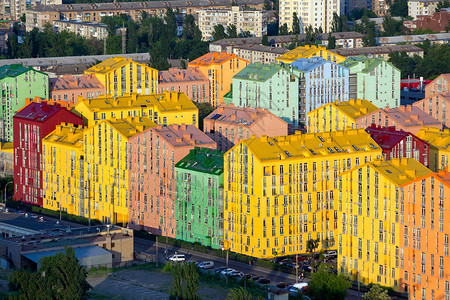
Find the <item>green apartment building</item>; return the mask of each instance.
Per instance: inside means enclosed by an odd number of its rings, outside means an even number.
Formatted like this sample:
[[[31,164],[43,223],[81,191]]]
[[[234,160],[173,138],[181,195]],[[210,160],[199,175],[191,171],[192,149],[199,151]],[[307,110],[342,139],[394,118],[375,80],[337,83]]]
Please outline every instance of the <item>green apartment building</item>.
[[[218,249],[223,248],[223,214],[224,208],[223,181],[224,163],[223,152],[209,149],[196,147],[186,156],[175,165],[175,176],[176,194],[174,206],[175,206],[175,238],[190,242],[197,242],[203,245]]]
[[[341,65],[346,67],[350,70],[349,87],[349,93],[350,99],[358,99],[369,100],[371,103],[380,108],[384,108],[387,106],[394,108],[400,106],[400,90],[401,72],[391,63],[384,60],[383,58],[377,57],[357,56],[359,57],[350,57],[340,64]]]
[[[42,72],[29,68],[24,67],[20,64],[15,64],[11,65],[5,65],[0,67],[1,99],[0,138],[1,141],[13,142],[13,117],[26,103],[26,98],[30,98],[34,99],[35,97],[48,98],[49,86],[48,75]]]

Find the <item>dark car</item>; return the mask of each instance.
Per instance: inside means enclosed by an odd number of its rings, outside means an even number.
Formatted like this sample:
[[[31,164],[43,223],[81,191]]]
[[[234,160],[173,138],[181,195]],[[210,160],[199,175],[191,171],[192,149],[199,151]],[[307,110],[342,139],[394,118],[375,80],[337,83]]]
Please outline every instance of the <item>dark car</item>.
[[[287,258],[285,257],[277,257],[274,259],[273,260],[274,263],[279,263]]]
[[[270,280],[265,278],[262,278],[257,281],[259,284],[265,284],[263,285],[267,284],[270,284]]]
[[[245,274],[243,278],[247,279],[249,279],[247,280],[252,279],[252,275],[248,274]]]
[[[252,280],[256,281],[260,279],[260,276],[252,274],[251,275]]]
[[[297,259],[298,263],[299,262],[307,261],[308,259],[308,257],[304,256],[298,256]]]
[[[224,269],[225,271],[226,267],[221,267],[219,268],[218,268],[213,272],[217,273],[221,273]]]
[[[312,270],[311,266],[305,265],[301,267],[301,269],[306,272],[311,272]]]
[[[285,289],[288,285],[289,284],[282,282],[280,282],[276,284],[276,287],[281,289]]]

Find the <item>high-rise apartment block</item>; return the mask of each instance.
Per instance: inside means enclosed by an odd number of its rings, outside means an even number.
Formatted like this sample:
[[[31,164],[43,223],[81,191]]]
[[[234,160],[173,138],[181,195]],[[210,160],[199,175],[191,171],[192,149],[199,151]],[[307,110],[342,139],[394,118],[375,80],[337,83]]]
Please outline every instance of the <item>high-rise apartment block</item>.
[[[176,188],[175,165],[195,147],[202,147],[216,149],[216,143],[193,125],[179,125],[163,126],[159,125],[134,136],[129,142],[129,188],[130,202],[129,206],[130,212],[129,217],[130,227],[143,229],[154,234],[175,237],[175,194]]]
[[[450,93],[450,73],[446,74],[442,74],[440,75],[431,82],[425,86],[425,98],[427,98],[433,96],[437,94],[445,94]]]
[[[212,39],[212,34],[214,31],[214,26],[219,24],[226,28],[231,25],[235,25],[238,35],[239,33],[250,32],[252,36],[260,37],[267,32],[268,17],[269,15],[267,11],[261,10],[252,10],[237,6],[231,6],[231,9],[202,9],[198,11],[198,25],[201,32],[203,40],[208,41]]]
[[[450,149],[450,130],[446,129],[442,130],[438,128],[428,127],[424,127],[415,135],[430,144],[430,160],[429,165],[430,169],[435,171],[448,169],[449,165]]]
[[[260,137],[264,135],[269,136],[279,136],[288,134],[288,123],[273,114],[266,109],[258,108],[254,109],[246,107],[237,107],[232,104],[226,105],[223,104],[204,119],[204,132],[218,144],[218,150],[225,151],[230,149],[242,139],[247,139],[253,136]]]
[[[42,206],[43,202],[43,197],[42,150],[42,139],[55,129],[57,125],[59,125],[63,122],[69,122],[75,125],[82,125],[82,118],[64,108],[57,105],[50,105],[46,103],[38,103],[32,102],[15,115],[13,119],[14,125],[14,151],[15,155],[14,178],[14,200],[37,206]]]
[[[391,63],[386,61],[381,58],[371,58],[364,56],[347,58],[341,65],[347,67],[350,71],[350,98],[355,99],[365,99],[370,101],[376,106],[382,108],[388,106],[391,108],[399,107],[400,103],[400,82],[401,78],[400,74],[400,70]]]
[[[224,217],[223,168],[223,153],[219,151],[206,148],[195,148],[175,165],[175,238],[191,242],[197,242],[215,249],[221,249],[224,245],[223,241],[224,235],[223,221]]]
[[[42,72],[29,68],[24,67],[20,64],[13,65],[5,65],[0,67],[0,82],[2,89],[2,100],[0,103],[1,118],[0,119],[0,140],[13,142],[13,116],[26,105],[26,98],[32,98],[36,97],[48,98],[48,94],[49,90],[48,85],[48,75]]]
[[[450,93],[442,93],[440,94],[436,94],[415,102],[412,105],[415,107],[419,108],[442,123],[445,128],[450,128],[450,113],[447,108],[450,108]]]
[[[289,31],[293,31],[293,13],[296,12],[299,19],[300,28],[300,32],[304,33],[306,27],[310,26],[314,29],[318,29],[320,28],[325,32],[331,32],[333,13],[340,14],[341,8],[341,1],[333,0],[335,1],[327,1],[323,0],[319,1],[307,0],[308,1],[286,0],[279,2],[279,27],[286,23]]]
[[[209,79],[209,90],[210,94],[209,97],[210,104],[214,107],[220,105],[223,101],[223,96],[230,91],[233,76],[246,67],[249,62],[240,58],[233,54],[228,54],[224,52],[212,52],[204,55],[188,63],[189,67],[196,67]]]
[[[437,6],[439,2],[442,2],[439,0],[408,0],[407,5],[408,3],[408,16],[413,17],[411,18],[415,19],[420,15],[430,15],[436,12]]]
[[[104,87],[105,89],[104,94],[115,97],[119,96],[123,96],[135,93],[145,95],[158,93],[158,71],[144,64],[138,63],[123,57],[113,57],[115,58],[110,58],[92,67],[85,71],[86,74],[94,74]]]
[[[306,242],[310,239],[320,239],[319,248],[336,248],[339,228],[338,211],[343,209],[338,199],[339,174],[358,166],[381,157],[382,150],[364,129],[315,134],[298,134],[288,136],[252,138],[242,141],[225,154],[224,162],[225,220],[224,224],[226,247],[232,251],[260,258],[269,258],[278,255],[288,255],[306,251]]]

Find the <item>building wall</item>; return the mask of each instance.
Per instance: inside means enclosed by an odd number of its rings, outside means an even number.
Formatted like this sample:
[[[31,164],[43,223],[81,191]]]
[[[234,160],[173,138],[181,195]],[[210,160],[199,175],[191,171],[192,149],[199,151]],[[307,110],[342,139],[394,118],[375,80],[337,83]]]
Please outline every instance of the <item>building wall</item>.
[[[159,88],[159,93],[163,93],[163,91],[174,91],[184,93],[193,101],[200,102],[210,102],[209,98],[210,94],[209,85],[209,80],[199,71],[195,71],[194,67],[186,70],[176,69],[171,69],[168,71],[160,71]],[[161,79],[165,76],[161,73],[168,72],[172,73],[177,71],[180,72],[180,78],[183,72],[189,77],[193,78],[193,80],[188,80],[189,78],[182,79],[173,81],[164,81]]]
[[[436,95],[434,94],[449,93],[450,91],[450,74],[442,74],[425,86],[425,98],[427,98]]]
[[[81,97],[86,99],[97,98],[104,94],[105,90],[104,86],[97,81],[96,78],[92,79],[92,75],[82,75],[86,81],[91,81],[93,86],[88,86],[83,84],[84,79],[77,78],[69,75],[69,76],[63,76],[60,78],[54,78],[50,79],[50,98],[56,101],[61,101],[70,102],[73,107],[78,103],[78,98]],[[70,86],[64,85],[68,88],[64,89],[60,89],[56,88],[55,84],[59,81],[63,81],[65,77],[69,80],[80,80],[80,85]],[[98,82],[98,84],[95,84],[94,80]]]
[[[281,54],[278,51],[279,47],[271,52],[269,46],[267,50],[267,52],[263,51],[233,47],[232,53],[233,53],[237,56],[242,58],[250,62],[251,63],[259,63],[268,64],[274,62],[276,62],[276,58]]]
[[[416,19],[418,15],[430,15],[436,12],[437,5],[440,1],[426,0],[412,0],[408,1],[408,16],[410,16],[414,19]]]
[[[223,245],[223,189],[223,172],[219,175],[206,172],[202,172],[175,167],[175,201],[174,206],[175,228],[175,238],[190,242],[198,242],[205,246],[211,247],[215,249],[220,249]]]
[[[413,107],[414,106],[419,108],[441,122],[447,129],[450,125],[450,114],[447,109],[447,107],[450,107],[450,95],[447,97],[445,97],[441,94],[429,97],[413,103]]]
[[[83,37],[88,38],[96,38],[94,39],[102,40],[108,36],[107,27],[106,25],[101,26],[98,24],[82,23],[78,24],[73,22],[70,23],[62,21],[53,21],[53,26],[57,32],[66,31],[71,32]]]
[[[2,149],[0,149],[0,174],[4,176],[12,176],[14,172],[14,155],[13,151],[6,151]]]
[[[19,110],[25,106],[26,102],[25,98],[32,98],[37,97],[48,98],[49,88],[48,79],[48,75],[44,73],[32,69],[15,77],[6,77],[0,80],[0,83],[2,87],[4,100],[0,104],[0,108],[2,112],[2,117],[0,121],[0,140],[13,142],[13,117]]]
[[[450,148],[447,141],[450,139],[450,130],[448,129],[441,130],[440,128],[424,127],[415,135],[430,144],[429,155],[429,168],[436,172],[443,170],[449,167]]]

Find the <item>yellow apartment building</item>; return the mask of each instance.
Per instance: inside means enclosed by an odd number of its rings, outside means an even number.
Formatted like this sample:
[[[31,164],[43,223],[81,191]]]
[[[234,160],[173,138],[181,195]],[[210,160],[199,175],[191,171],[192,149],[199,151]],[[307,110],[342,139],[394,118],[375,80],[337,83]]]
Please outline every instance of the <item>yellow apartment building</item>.
[[[75,125],[67,123],[62,123],[61,125],[57,125],[54,131],[53,131],[42,140],[42,150],[43,156],[42,160],[43,178],[43,207],[49,209],[57,211],[60,210],[67,213],[84,217],[87,212],[84,207],[85,203],[84,194],[84,152],[85,148],[84,139],[84,129]]]
[[[339,101],[327,104],[320,107],[307,113],[307,133],[315,133],[333,131],[344,130],[347,128],[357,129],[356,120],[379,109],[368,100],[355,99],[351,99],[348,101]],[[371,119],[368,124],[366,127],[371,125]]]
[[[310,239],[320,239],[319,249],[336,248],[338,225],[338,194],[334,193],[338,187],[338,174],[381,157],[382,150],[364,129],[311,134],[303,134],[297,133],[289,136],[252,138],[241,141],[226,153],[224,159],[224,190],[225,194],[224,211],[224,227],[226,244],[231,251],[259,258],[271,258],[275,256],[306,252],[306,242]]]
[[[87,74],[94,74],[103,85],[105,88],[104,94],[111,96],[122,96],[126,94],[131,94],[136,93],[145,95],[158,93],[158,70],[152,68],[144,64],[138,63],[123,57],[113,57],[115,58],[110,58],[84,71]]]
[[[213,53],[208,53],[188,63],[189,67],[196,67],[208,78],[210,86],[209,88],[210,94],[209,100],[212,106],[215,107],[219,105],[223,102],[223,96],[231,90],[232,78],[235,75],[248,65],[250,62],[239,57],[234,54],[229,54],[225,52],[211,52]]]
[[[294,49],[280,56],[276,59],[278,62],[283,63],[290,64],[300,58],[306,58],[308,59],[312,57],[321,57],[326,60],[336,63],[340,63],[344,61],[345,57],[327,50],[326,47],[317,46],[311,45],[304,45],[306,46],[301,46]]]
[[[406,184],[428,175],[433,172],[414,159],[401,158],[389,161],[377,160],[357,167],[339,176],[339,189],[335,191],[337,195],[338,223],[338,271],[364,284],[375,283],[385,286],[390,286],[398,291],[403,284],[402,279],[404,275],[399,273],[402,266],[399,262],[403,259],[403,253],[399,250],[401,242],[400,232],[402,223],[409,219],[409,215],[404,216],[405,198],[408,191],[403,188]]]
[[[89,128],[84,131],[85,151],[85,157],[84,178],[86,189],[86,201],[84,205],[85,209],[90,207],[91,217],[95,218],[105,223],[110,223],[114,224],[119,223],[125,226],[128,222],[129,193],[128,186],[128,173],[130,160],[129,155],[128,142],[129,138],[157,125],[147,117],[130,117],[125,119],[117,119],[105,120]]]
[[[419,138],[430,144],[429,153],[429,167],[434,171],[443,170],[449,167],[450,148],[450,129],[442,129],[431,127],[424,127],[415,135]]]
[[[179,124],[191,124],[198,127],[198,109],[195,105],[184,93],[164,91],[162,94],[140,95],[135,94],[118,97],[110,97],[106,96],[93,99],[83,99],[79,98],[78,104],[74,107],[74,112],[82,116],[86,126],[91,127],[104,120],[108,120],[116,118],[119,119],[130,117],[146,117],[158,124],[164,125]]]

